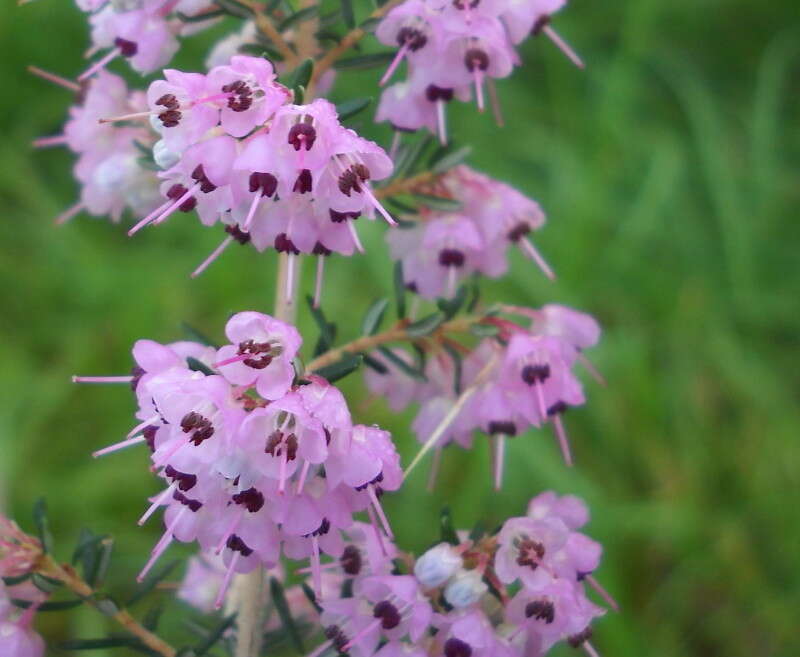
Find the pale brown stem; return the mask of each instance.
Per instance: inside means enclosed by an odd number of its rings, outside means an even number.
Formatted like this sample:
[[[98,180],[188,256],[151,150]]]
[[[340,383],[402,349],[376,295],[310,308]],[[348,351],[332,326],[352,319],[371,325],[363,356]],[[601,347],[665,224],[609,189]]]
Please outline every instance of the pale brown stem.
[[[290,69],[294,67],[297,62],[297,56],[283,36],[277,29],[269,16],[265,13],[263,5],[255,0],[239,0],[254,12],[254,18],[257,29],[267,38],[272,42],[276,49],[283,57],[287,65]]]
[[[374,190],[374,193],[377,198],[384,198],[395,195],[411,192],[422,186],[435,180],[440,175],[429,171],[426,171],[411,177],[397,180],[382,188]]]
[[[338,361],[346,354],[366,352],[386,343],[404,341],[412,341],[421,339],[408,334],[405,326],[401,325],[375,335],[362,337],[336,348],[330,350],[322,354],[307,364],[306,369],[310,371],[314,371]],[[442,323],[429,337],[434,338],[439,335],[444,335],[448,333],[458,333],[467,331],[471,325],[477,323],[480,318],[472,316],[468,316]]]
[[[307,92],[309,97],[313,97],[314,88],[320,77],[336,63],[341,57],[345,53],[368,33],[360,27],[355,27],[343,37],[343,39],[333,48],[326,53],[316,64],[311,78],[309,83]],[[390,0],[385,4],[374,10],[367,20],[380,19],[392,9],[404,0]]]
[[[96,591],[87,583],[68,565],[61,565],[48,555],[43,555],[37,567],[37,572],[58,581],[82,598],[91,606],[98,608],[98,603],[94,597]],[[127,610],[121,609],[109,616],[118,623],[150,649],[165,657],[175,657],[177,650],[140,624]]]

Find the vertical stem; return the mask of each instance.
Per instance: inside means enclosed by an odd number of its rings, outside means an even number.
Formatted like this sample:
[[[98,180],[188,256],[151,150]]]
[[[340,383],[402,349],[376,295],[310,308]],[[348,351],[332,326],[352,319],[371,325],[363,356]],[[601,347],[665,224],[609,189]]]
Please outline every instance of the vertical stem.
[[[250,573],[237,576],[232,592],[235,607],[238,613],[237,620],[238,630],[235,657],[258,657],[261,647],[265,614],[265,570],[260,566]],[[273,314],[276,318],[289,323],[295,323],[298,298],[296,289],[302,260],[302,256],[295,256],[296,273],[292,293],[293,303],[288,303],[286,284],[288,269],[288,254],[282,252],[279,257],[277,279],[275,285],[275,305]]]

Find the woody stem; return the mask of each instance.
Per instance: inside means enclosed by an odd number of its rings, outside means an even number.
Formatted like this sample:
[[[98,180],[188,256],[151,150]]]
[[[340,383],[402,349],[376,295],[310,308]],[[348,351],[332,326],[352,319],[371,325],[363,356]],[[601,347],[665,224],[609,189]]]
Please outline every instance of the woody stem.
[[[44,555],[40,560],[37,566],[37,571],[41,574],[59,581],[69,589],[85,600],[86,603],[100,610],[98,602],[95,598],[95,590],[87,583],[68,565],[61,565],[48,555]],[[125,609],[120,609],[109,616],[136,637],[148,648],[164,657],[176,657],[177,650],[143,626]]]
[[[271,19],[265,12],[263,5],[255,0],[241,0],[239,1],[253,11],[255,23],[258,30],[267,38],[272,42],[276,49],[283,57],[287,65],[291,69],[296,64],[297,56],[273,23]]]

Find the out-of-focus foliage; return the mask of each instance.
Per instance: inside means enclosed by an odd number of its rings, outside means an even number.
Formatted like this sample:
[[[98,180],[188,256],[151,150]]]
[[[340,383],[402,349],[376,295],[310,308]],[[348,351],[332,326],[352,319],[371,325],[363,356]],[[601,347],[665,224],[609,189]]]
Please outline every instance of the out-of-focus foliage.
[[[498,86],[508,124],[502,131],[468,105],[450,108],[454,135],[475,145],[472,164],[540,199],[551,218],[538,243],[560,276],[553,285],[519,257],[508,280],[484,285],[484,298],[531,304],[560,300],[595,313],[607,330],[595,360],[611,384],[605,389],[589,384],[590,404],[567,417],[579,466],[567,472],[548,433],[520,436],[511,443],[505,490],[491,494],[486,444],[472,453],[448,452],[435,497],[424,492],[423,472],[387,505],[397,532],[407,546],[418,549],[436,537],[438,509],[450,503],[456,525],[469,526],[479,514],[490,525],[521,510],[530,496],[549,487],[586,496],[594,512],[590,530],[607,548],[600,579],[620,600],[624,612],[598,622],[596,646],[607,656],[796,655],[800,652],[796,626],[800,597],[800,524],[795,502],[800,481],[798,382],[800,198],[800,103],[796,88],[800,54],[800,18],[795,0],[621,0],[612,3],[575,0],[555,24],[588,60],[587,72],[576,71],[547,41],[531,40],[524,48],[525,67]],[[27,144],[36,136],[58,133],[70,94],[24,73],[30,63],[70,76],[80,71],[87,26],[67,0],[41,0],[22,9],[7,1],[0,8],[3,92],[0,96],[0,182],[2,253],[0,260],[0,484],[13,512],[23,517],[37,496],[47,494],[54,534],[74,540],[81,524],[117,539],[112,584],[127,590],[159,527],[137,528],[134,522],[158,484],[146,471],[146,456],[134,450],[91,462],[90,451],[120,439],[132,424],[133,403],[125,387],[72,387],[72,373],[124,373],[130,366],[129,345],[141,335],[164,341],[180,337],[182,319],[213,334],[235,310],[272,308],[275,257],[233,248],[196,282],[187,275],[223,235],[185,216],[129,239],[120,227],[83,217],[56,229],[51,218],[73,202],[76,192],[66,151],[32,152]],[[364,230],[366,257],[331,260],[323,307],[329,317],[360,317],[372,301],[392,290],[381,223]],[[415,449],[407,415],[394,418],[382,402],[369,403],[357,375],[344,383],[359,421],[393,428],[407,460]],[[96,630],[104,621],[83,612],[71,628],[62,614],[41,618],[45,635],[61,639]],[[375,94],[376,72],[343,74],[334,100]],[[178,61],[185,69],[198,66],[209,38],[190,38]],[[373,108],[359,117],[367,133],[387,142],[387,130],[366,127]],[[315,331],[307,310],[301,307],[301,327]],[[311,266],[306,267],[304,285],[311,286]]]

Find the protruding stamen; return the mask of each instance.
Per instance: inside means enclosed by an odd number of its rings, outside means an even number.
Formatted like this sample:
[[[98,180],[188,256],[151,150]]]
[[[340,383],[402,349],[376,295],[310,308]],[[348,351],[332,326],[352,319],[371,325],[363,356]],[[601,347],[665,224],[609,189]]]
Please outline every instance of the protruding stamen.
[[[372,504],[380,520],[386,534],[391,539],[394,537],[389,522],[376,493],[374,485],[370,484],[366,489]]]
[[[349,220],[345,220],[354,243],[356,250],[360,253],[364,253],[365,249],[360,241],[359,237],[355,228],[355,221],[347,219]]]
[[[159,216],[152,222],[157,225],[163,223],[167,219],[187,201],[192,198],[196,191],[203,186],[203,181],[198,181],[181,196]]]
[[[383,539],[383,534],[380,530],[379,524],[372,506],[368,505],[366,510],[372,527],[379,545],[381,552],[384,556],[388,556],[388,551]]]
[[[45,148],[64,145],[68,143],[68,139],[66,135],[54,135],[56,136],[41,137],[33,140],[32,144],[34,148]]]
[[[216,547],[215,554],[220,554],[225,547],[229,539],[235,532],[244,515],[244,511],[240,510],[236,515],[233,520],[222,534],[222,537]]]
[[[315,533],[310,536],[312,544],[311,564],[312,572],[312,580],[315,594],[318,601],[321,601],[322,597],[322,584],[321,575],[320,552],[318,538]]]
[[[473,71],[473,76],[475,87],[477,104],[480,112],[484,112],[484,102],[483,83],[484,73],[477,66]]]
[[[78,76],[77,80],[80,82],[90,77],[104,67],[123,52],[119,48],[114,48],[104,56],[88,68],[88,69]]]
[[[130,446],[145,442],[145,436],[136,436],[107,447],[93,452],[92,455],[95,458],[123,449]]]
[[[296,490],[297,495],[303,494],[302,493],[311,465],[309,461],[304,461],[299,478],[297,483]]]
[[[294,288],[294,279],[295,273],[296,257],[293,253],[289,253],[287,257],[286,276],[286,281],[285,300],[287,305],[290,306],[293,304]]]
[[[502,434],[491,437],[494,443],[494,487],[497,491],[501,490],[504,470],[506,436]]]
[[[573,466],[573,461],[570,447],[568,439],[561,417],[561,413],[557,413],[552,416],[553,424],[563,458],[567,466]]]
[[[257,208],[263,196],[261,193],[256,193],[252,201],[245,220],[244,224],[242,225],[242,229],[247,232],[250,228],[253,219]]]
[[[160,416],[156,414],[143,421],[138,424],[126,434],[125,439],[129,439],[138,433],[142,431],[148,426],[160,420]]]
[[[234,552],[214,603],[214,608],[219,609],[221,608],[235,570],[237,562],[241,555],[241,552]]]
[[[324,270],[325,256],[318,256],[317,261],[314,296],[313,301],[313,307],[318,308],[320,304],[321,300],[322,289],[324,274]]]
[[[529,257],[534,260],[542,271],[550,280],[554,280],[556,277],[553,271],[532,243],[527,238],[523,237],[517,242],[524,253]]]
[[[585,64],[579,56],[558,34],[550,25],[545,25],[542,29],[542,31],[564,54],[571,62],[581,69],[585,69]]]
[[[143,111],[115,117],[103,118],[98,119],[98,123],[102,124],[123,122],[151,117],[151,112],[147,111]]]
[[[137,577],[137,582],[141,583],[152,568],[164,552],[169,546],[174,538],[171,532],[167,532],[164,537],[160,540],[147,563]]]
[[[209,256],[191,273],[190,277],[195,278],[204,272],[225,250],[235,239],[231,236],[227,236],[219,246],[215,248]]]
[[[445,103],[441,100],[437,100],[436,103],[437,117],[438,131],[440,143],[444,146],[447,145],[447,129],[446,120]]]
[[[541,422],[545,423],[548,417],[547,408],[545,401],[543,386],[541,380],[537,378],[534,383],[534,387],[538,405],[538,409],[540,414]]]
[[[169,199],[155,209],[131,228],[127,233],[130,237],[151,222],[173,202]]]
[[[587,370],[590,374],[599,384],[603,386],[607,386],[607,382],[603,375],[599,372],[592,362],[582,353],[578,352],[577,358]]]
[[[397,52],[394,58],[379,82],[379,86],[384,86],[391,77],[404,58],[410,47],[409,42],[405,42]]]
[[[75,82],[44,70],[38,67],[32,65],[27,67],[28,72],[48,81],[75,92],[81,92],[81,86]]]
[[[589,641],[584,641],[582,645],[585,652],[591,657],[600,657],[596,650]]]
[[[366,182],[361,185],[361,190],[365,196],[369,199],[372,204],[391,226],[396,226],[397,223],[370,190]]]
[[[598,594],[615,612],[619,612],[620,608],[617,602],[599,582],[591,575],[588,575],[584,578],[589,584]]]
[[[96,384],[119,383],[132,383],[134,376],[79,376],[75,375],[71,379],[73,383],[87,383]]]
[[[443,447],[440,446],[435,449],[426,487],[428,492],[433,492],[441,465]]]
[[[393,136],[390,148],[388,155],[391,160],[394,161],[398,150],[401,143],[402,136],[402,132],[399,130],[395,130]]]
[[[72,206],[62,213],[56,217],[55,221],[56,225],[62,225],[70,220],[79,214],[85,209],[85,205],[81,202],[79,202]]]
[[[179,481],[174,481],[169,487],[160,494],[137,522],[139,526],[143,525],[156,510],[159,506],[163,505],[173,492],[178,485]]]
[[[487,86],[489,94],[490,102],[495,121],[498,127],[504,127],[504,121],[500,102],[495,82],[493,78],[489,77],[487,79]]]

